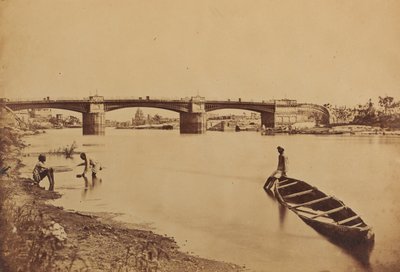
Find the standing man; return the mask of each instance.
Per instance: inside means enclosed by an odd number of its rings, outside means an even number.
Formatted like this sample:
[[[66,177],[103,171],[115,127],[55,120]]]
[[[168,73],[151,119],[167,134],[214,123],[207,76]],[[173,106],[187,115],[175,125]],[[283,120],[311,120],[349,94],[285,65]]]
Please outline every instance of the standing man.
[[[278,165],[277,170],[274,171],[267,180],[264,186],[264,188],[267,192],[270,191],[276,180],[277,179],[281,177],[286,177],[287,172],[288,168],[287,167],[288,163],[288,159],[287,158],[284,154],[284,148],[278,145],[277,149],[279,154],[278,159]]]
[[[34,168],[33,173],[33,178],[36,184],[39,185],[39,182],[45,178],[47,176],[49,180],[50,185],[49,186],[49,191],[54,191],[54,172],[53,168],[47,168],[45,165],[46,157],[44,154],[40,154],[38,158],[38,161]]]

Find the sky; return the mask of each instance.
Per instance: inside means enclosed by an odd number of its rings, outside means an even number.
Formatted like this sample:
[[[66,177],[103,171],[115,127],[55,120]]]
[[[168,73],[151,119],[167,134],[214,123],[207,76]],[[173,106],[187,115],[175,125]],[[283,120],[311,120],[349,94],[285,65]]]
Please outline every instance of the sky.
[[[120,1],[106,0],[37,0],[33,1],[3,0],[0,5],[0,97],[15,98],[83,98],[97,93],[106,97],[133,97],[144,96],[170,98],[178,98],[200,95],[208,99],[250,99],[256,101],[285,98],[317,104],[349,105],[364,104],[370,98],[387,95],[400,99],[400,1],[371,0],[315,1],[310,0],[252,1],[222,0],[181,1],[141,0]]]

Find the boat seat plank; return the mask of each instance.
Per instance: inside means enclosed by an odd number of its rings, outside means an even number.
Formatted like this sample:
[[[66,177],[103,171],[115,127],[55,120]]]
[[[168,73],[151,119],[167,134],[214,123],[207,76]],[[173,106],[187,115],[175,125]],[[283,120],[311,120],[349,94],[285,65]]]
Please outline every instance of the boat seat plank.
[[[310,193],[314,191],[314,189],[311,189],[303,191],[295,193],[293,193],[282,197],[287,198],[292,198],[298,196],[304,195]]]
[[[326,215],[340,211],[344,209],[346,207],[344,206],[340,206],[342,207],[335,208],[321,213],[315,216],[311,217],[311,219],[314,219],[318,217]]]
[[[361,223],[358,223],[354,225],[348,226],[351,227],[357,227],[363,224],[363,222],[359,222]]]
[[[372,229],[372,227],[368,226],[364,227],[359,229],[362,231],[364,231]]]
[[[286,179],[278,181],[278,183],[283,183],[289,181],[289,179]]]
[[[312,211],[304,210],[299,208],[295,208],[295,212],[298,213],[296,212],[301,212],[306,213],[312,215],[316,215],[318,214]]]
[[[298,182],[297,181],[292,183],[291,183],[280,186],[277,186],[277,189],[281,189],[284,188],[297,184]]]
[[[360,217],[358,215],[354,215],[356,216],[353,216],[343,220],[337,222],[339,225],[349,222],[358,218]]]
[[[333,198],[330,196],[327,196],[317,199],[306,202],[305,203],[297,204],[291,207],[293,208],[302,207],[300,206],[305,206],[321,202],[328,199]]]

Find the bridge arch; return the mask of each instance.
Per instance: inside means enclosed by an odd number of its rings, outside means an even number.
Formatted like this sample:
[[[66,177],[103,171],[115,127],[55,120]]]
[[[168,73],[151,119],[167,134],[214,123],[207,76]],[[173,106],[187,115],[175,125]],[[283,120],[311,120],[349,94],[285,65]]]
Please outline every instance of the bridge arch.
[[[187,101],[179,100],[175,100],[167,101],[159,99],[151,100],[147,99],[143,99],[119,100],[112,100],[108,99],[104,101],[104,109],[107,113],[107,111],[112,111],[125,108],[132,108],[136,107],[147,108],[155,108],[173,111],[179,113],[185,113],[190,111]]]
[[[178,121],[180,114],[175,111],[168,110],[164,109],[149,107],[127,107],[123,108],[106,112],[107,120],[117,120],[122,122],[133,121],[138,121],[139,123],[144,120],[148,121],[150,116],[152,122],[156,119],[153,118],[157,118],[161,117],[163,120],[165,119]],[[136,117],[138,110],[141,110],[141,114],[143,114],[143,119],[137,120]]]
[[[188,110],[184,108],[180,107],[172,107],[168,105],[157,105],[139,104],[135,105],[119,106],[108,106],[106,103],[105,108],[105,112],[109,112],[114,111],[121,109],[134,108],[155,108],[165,110],[172,111],[177,113],[188,112]]]
[[[323,124],[329,124],[330,116],[330,114],[327,108],[323,106],[315,104],[304,103],[302,104],[298,104],[298,111],[300,115],[311,117],[315,119],[317,118],[320,123]]]
[[[230,110],[241,111],[246,111],[260,114],[260,126],[269,127],[274,127],[275,125],[275,109],[273,108],[268,108],[262,107],[262,108],[255,106],[255,107],[247,105],[239,106],[238,107],[233,105],[221,105],[223,106],[217,105],[219,106],[210,107],[206,108],[206,112],[209,113],[216,111]]]
[[[240,110],[244,110],[256,112],[261,113],[274,113],[275,111],[275,106],[274,104],[268,105],[261,103],[248,103],[226,102],[206,102],[205,107],[205,111],[208,112],[219,110],[227,109]]]

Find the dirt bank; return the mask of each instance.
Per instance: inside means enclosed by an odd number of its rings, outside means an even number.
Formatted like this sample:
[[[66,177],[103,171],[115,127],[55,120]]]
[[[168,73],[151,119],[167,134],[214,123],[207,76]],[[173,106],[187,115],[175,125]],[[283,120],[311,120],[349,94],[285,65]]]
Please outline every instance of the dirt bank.
[[[47,200],[60,197],[59,193],[46,191],[33,185],[31,179],[22,179],[18,176],[20,142],[11,141],[5,144],[6,149],[0,151],[3,155],[0,167],[9,166],[13,167],[0,176],[0,238],[1,262],[5,271],[242,271],[242,267],[232,264],[204,259],[181,252],[173,238],[159,235],[149,231],[133,229],[105,217],[68,211],[45,203]],[[7,136],[19,138],[17,134],[6,132]],[[1,131],[3,140],[4,131]]]

